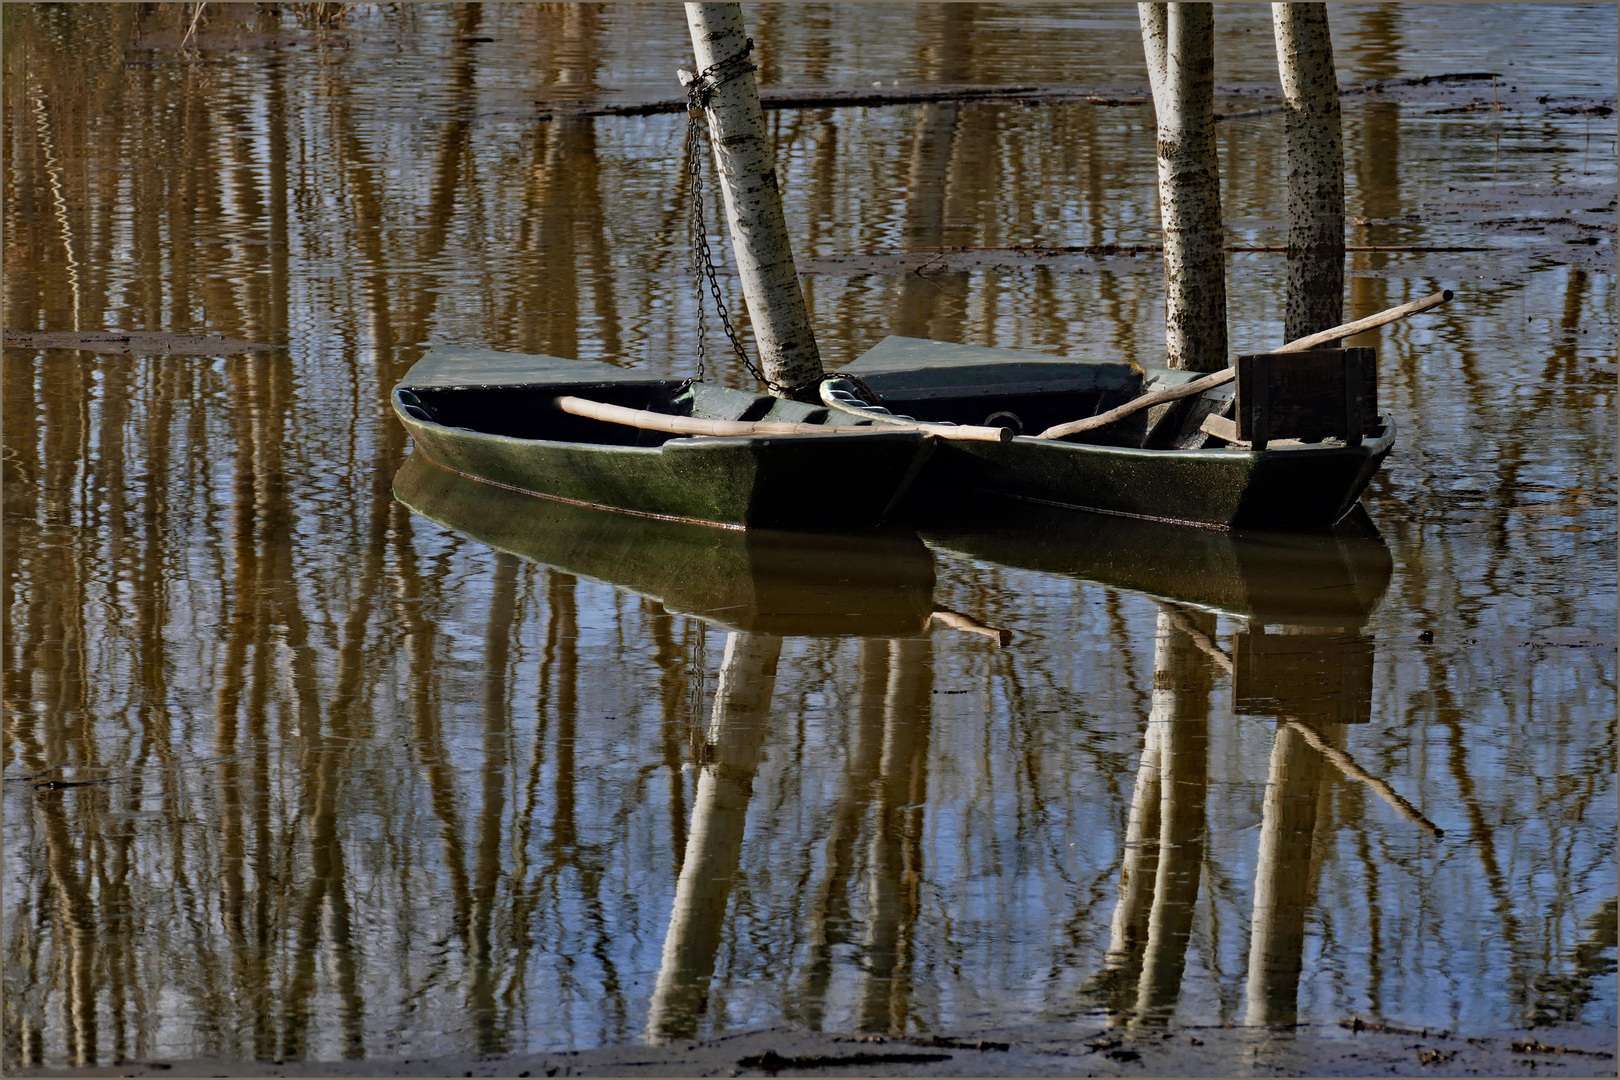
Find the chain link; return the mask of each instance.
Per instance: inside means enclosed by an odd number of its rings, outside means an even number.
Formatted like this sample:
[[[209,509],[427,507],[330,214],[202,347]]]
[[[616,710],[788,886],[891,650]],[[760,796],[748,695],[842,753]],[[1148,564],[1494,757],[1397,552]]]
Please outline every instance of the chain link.
[[[747,371],[772,391],[788,396],[820,381],[820,377],[802,386],[788,386],[775,382],[751,361],[732,321],[721,290],[708,241],[704,207],[701,162],[707,139],[702,137],[699,121],[704,115],[712,91],[726,81],[757,69],[746,60],[754,45],[750,37],[741,51],[704,69],[687,84],[688,121],[685,144],[685,168],[690,194],[689,228],[692,252],[692,268],[697,282],[697,373],[693,381],[702,382],[705,376],[706,342],[705,311],[705,282],[723,330],[736,355]]]
[[[707,665],[706,646],[707,627],[701,620],[695,619],[690,621],[695,627],[696,633],[690,670],[687,715],[688,739],[695,763],[702,764],[706,756],[707,734],[707,723],[704,715],[706,692]]]

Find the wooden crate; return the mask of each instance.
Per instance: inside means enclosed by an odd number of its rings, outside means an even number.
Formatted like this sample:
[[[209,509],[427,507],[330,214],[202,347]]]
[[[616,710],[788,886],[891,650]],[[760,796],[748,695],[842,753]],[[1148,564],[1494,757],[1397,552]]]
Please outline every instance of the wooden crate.
[[[1378,411],[1376,355],[1372,348],[1344,348],[1295,353],[1248,354],[1237,357],[1235,416],[1237,439],[1263,450],[1270,440],[1291,439],[1314,441],[1329,437],[1341,438],[1349,445],[1359,445],[1364,435],[1375,434]]]

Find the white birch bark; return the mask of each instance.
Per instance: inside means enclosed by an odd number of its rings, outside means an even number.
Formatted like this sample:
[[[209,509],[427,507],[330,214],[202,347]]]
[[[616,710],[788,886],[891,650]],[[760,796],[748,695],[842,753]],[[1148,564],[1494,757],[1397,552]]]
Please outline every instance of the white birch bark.
[[[1213,21],[1211,5],[1200,3],[1138,4],[1138,8],[1155,107],[1161,222],[1163,231],[1166,296],[1166,345],[1168,366],[1181,370],[1214,371],[1227,367],[1225,258],[1213,105]]]
[[[690,1037],[702,1020],[731,889],[737,873],[753,779],[758,767],[782,641],[778,637],[733,632],[729,636],[717,686],[707,742],[715,755],[699,776],[690,830],[665,940],[660,970],[649,1007],[648,1036],[651,1042]]]
[[[1341,324],[1344,283],[1344,162],[1340,110],[1326,7],[1325,3],[1274,3],[1272,7],[1279,71],[1285,99],[1284,126],[1288,184],[1287,219],[1287,274],[1285,341],[1291,341]]]
[[[823,369],[794,262],[775,169],[773,147],[765,125],[754,72],[750,71],[715,86],[708,100],[706,115],[735,257],[763,372],[769,380],[786,387],[802,387],[819,378]],[[740,53],[748,43],[739,3],[689,3],[685,5],[699,72]],[[798,395],[810,401],[814,396],[814,386]]]

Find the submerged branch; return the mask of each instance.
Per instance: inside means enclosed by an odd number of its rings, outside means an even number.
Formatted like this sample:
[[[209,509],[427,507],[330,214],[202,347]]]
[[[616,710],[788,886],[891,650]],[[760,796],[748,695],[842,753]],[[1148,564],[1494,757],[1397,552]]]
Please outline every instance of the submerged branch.
[[[893,85],[858,88],[760,87],[760,106],[766,110],[863,107],[945,102],[1034,105],[1084,103],[1107,107],[1149,105],[1153,99],[1145,88],[1120,89],[1065,86],[987,86],[924,84],[903,87]],[[683,96],[636,102],[598,103],[539,100],[539,120],[579,116],[640,116],[683,113],[688,106]],[[1465,72],[1411,78],[1376,80],[1338,87],[1340,96],[1378,93],[1402,87],[1487,80],[1494,76],[1488,72]],[[1248,118],[1281,112],[1286,106],[1279,104],[1239,113],[1213,114],[1216,121]]]

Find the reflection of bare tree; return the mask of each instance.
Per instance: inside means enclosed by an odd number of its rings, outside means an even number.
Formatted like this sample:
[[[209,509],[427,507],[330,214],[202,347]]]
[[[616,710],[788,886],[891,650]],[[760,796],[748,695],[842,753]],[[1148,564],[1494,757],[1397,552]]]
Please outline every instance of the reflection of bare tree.
[[[895,639],[889,645],[889,676],[884,697],[882,751],[880,765],[878,815],[871,845],[868,891],[869,922],[865,950],[867,978],[855,1015],[858,1030],[904,1034],[910,1009],[916,929],[921,910],[923,816],[927,797],[927,761],[931,729],[932,647],[930,638]]]
[[[503,552],[495,555],[495,572],[485,640],[483,719],[482,807],[478,824],[477,861],[473,876],[471,983],[468,994],[475,1032],[475,1044],[479,1053],[498,1054],[508,1050],[506,1033],[497,1020],[492,933],[496,920],[498,886],[501,880],[506,802],[505,782],[511,733],[511,705],[507,691],[510,642],[516,604],[517,558]]]
[[[762,748],[781,647],[781,638],[735,632],[728,636],[707,737],[706,763],[695,792],[691,827],[665,940],[662,962],[649,1009],[648,1037],[658,1040],[690,1037],[703,1017],[731,890],[737,875],[746,816]]]
[[[1258,1025],[1294,1022],[1302,965],[1305,920],[1314,890],[1312,855],[1319,803],[1323,790],[1325,760],[1298,729],[1281,723],[1276,731],[1264,801],[1255,886],[1248,969],[1246,1023]]]
[[[1093,985],[1108,1002],[1117,1022],[1130,1016],[1135,1022],[1160,1023],[1172,1012],[1178,998],[1204,862],[1205,803],[1208,784],[1208,715],[1213,666],[1192,636],[1213,633],[1213,616],[1181,611],[1163,603],[1157,621],[1152,704],[1128,820],[1124,854],[1105,970]]]
[[[687,694],[690,674],[673,635],[673,619],[662,607],[648,603],[645,607],[655,645],[655,661],[660,669],[659,687],[662,717],[662,739],[663,761],[669,777],[671,842],[675,873],[679,875],[685,847],[686,816],[685,807],[685,786],[682,771],[682,754],[683,734],[689,724],[695,726],[697,720],[683,708]],[[697,623],[697,634],[705,633],[702,624]]]
[[[907,246],[945,244],[947,231],[967,227],[970,204],[985,181],[977,157],[986,150],[985,123],[994,123],[988,110],[968,110],[962,134],[958,130],[961,107],[953,103],[918,105],[906,178],[902,243]],[[901,277],[892,333],[958,341],[961,328],[960,295],[968,274],[908,273]],[[945,81],[969,65],[972,47],[972,28],[976,10],[974,4],[946,4],[937,9],[920,65],[926,81]],[[940,284],[941,279],[954,284],[955,288]],[[972,146],[961,145],[965,136]]]
[[[1351,115],[1360,117],[1359,129],[1347,132],[1346,145],[1358,148],[1345,156],[1347,171],[1353,171],[1361,216],[1377,220],[1406,213],[1400,185],[1400,103],[1368,100],[1357,104]],[[1381,4],[1355,21],[1349,51],[1360,78],[1386,78],[1397,74],[1402,47],[1399,5]],[[1349,276],[1349,319],[1360,318],[1391,306],[1388,279],[1381,274]],[[1367,244],[1391,244],[1401,242],[1399,226],[1369,225],[1362,237]],[[1388,265],[1391,257],[1383,252],[1353,254],[1352,269],[1380,269]],[[1345,346],[1376,346],[1380,337],[1377,331],[1342,340]]]
[[[800,1020],[812,1030],[820,1030],[833,966],[833,948],[848,941],[847,929],[850,915],[848,890],[855,844],[865,813],[874,796],[884,746],[885,696],[889,680],[889,642],[876,639],[861,640],[857,665],[858,676],[853,744],[845,776],[845,785],[834,810],[826,844],[826,870],[812,902],[808,956],[799,1012]]]
[[[607,217],[602,204],[594,118],[564,117],[551,120],[539,130],[524,192],[524,215],[519,227],[518,249],[533,256],[537,265],[509,295],[503,318],[506,336],[523,349],[569,357],[580,357],[580,298],[588,294],[594,305],[594,328],[601,338],[590,351],[611,359],[620,353],[619,316],[615,302]],[[546,95],[564,97],[593,92],[598,64],[598,12],[594,6],[569,4],[536,9],[533,16],[548,23],[543,39],[554,54],[550,64],[542,62],[535,70],[547,78]]]

